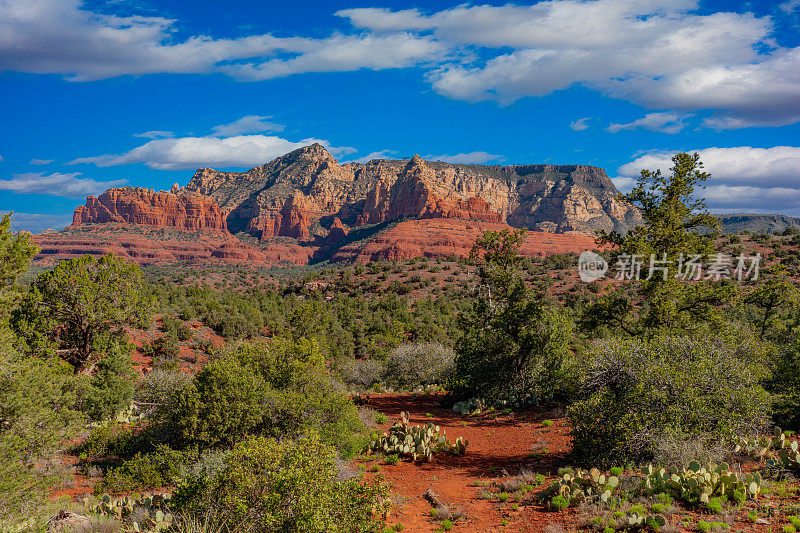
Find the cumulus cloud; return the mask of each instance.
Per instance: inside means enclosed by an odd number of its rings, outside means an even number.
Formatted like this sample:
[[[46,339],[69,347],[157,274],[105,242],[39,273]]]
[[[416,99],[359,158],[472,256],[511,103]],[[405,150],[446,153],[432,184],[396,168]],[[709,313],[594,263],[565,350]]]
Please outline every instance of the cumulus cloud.
[[[311,72],[342,72],[353,71],[363,68],[375,70],[410,67],[444,58],[447,54],[447,46],[430,38],[404,33],[382,36],[370,35],[347,36],[338,34],[326,39],[317,41],[305,39],[292,50],[296,55],[290,59],[273,58],[260,62],[252,62],[222,66],[220,70],[238,79],[245,81],[254,81],[271,79],[295,74]]]
[[[590,126],[586,123],[592,118],[590,117],[585,117],[572,122],[569,125],[572,130],[577,131],[581,131],[585,130]]]
[[[165,170],[193,169],[200,167],[251,167],[263,164],[289,152],[314,143],[322,144],[335,155],[354,153],[355,149],[348,147],[334,147],[324,140],[310,138],[295,142],[275,136],[253,135],[240,135],[226,138],[210,137],[187,137],[168,139],[156,139],[122,154],[110,154],[74,159],[70,164],[92,164],[102,167],[141,163],[151,168]]]
[[[285,129],[283,125],[267,121],[271,116],[248,115],[228,124],[213,127],[214,135],[226,137],[252,133],[258,133],[266,131],[275,132],[279,132]]]
[[[671,134],[679,133],[686,125],[684,121],[688,116],[670,112],[647,113],[645,116],[630,123],[623,124],[619,123],[609,125],[606,130],[612,133],[616,133],[623,130],[634,130],[640,128],[649,129],[647,130]]]
[[[160,130],[152,130],[144,132],[133,134],[134,137],[141,138],[157,139],[158,138],[169,138],[174,137],[174,132],[170,131]]]
[[[794,11],[800,8],[800,0],[789,0],[780,4],[779,7],[782,11],[789,13]]]
[[[263,79],[306,71],[354,70],[360,68],[392,68],[410,65],[442,50],[443,46],[427,38],[414,36],[334,35],[328,38],[276,37],[269,34],[247,36],[233,39],[194,34],[182,41],[174,38],[177,20],[154,16],[120,16],[91,11],[79,0],[6,0],[0,3],[0,70],[62,74],[75,81],[88,81],[123,75],[161,73],[206,73],[223,71],[244,79]],[[288,59],[279,58],[287,55],[296,57]]]
[[[395,11],[382,8],[349,9],[337,12],[357,26],[379,32],[402,31],[427,32],[442,42],[478,50],[479,60],[445,63],[428,75],[436,90],[448,97],[469,101],[495,100],[505,105],[525,96],[541,96],[579,84],[610,96],[626,99],[650,108],[688,111],[704,109],[719,110],[706,125],[719,128],[790,124],[800,119],[800,48],[781,48],[774,43],[772,19],[745,13],[722,12],[707,14],[696,14],[697,0],[658,0],[652,3],[626,0],[544,0],[529,6],[464,5],[427,14],[415,9]]]
[[[764,188],[745,186],[730,186],[724,185],[712,186],[706,188],[703,192],[710,207],[716,212],[761,212],[800,215],[800,189],[783,187],[768,187]]]
[[[6,214],[12,214],[12,231],[28,231],[32,233],[37,233],[46,229],[62,229],[72,223],[72,213],[52,214],[29,213],[0,209],[0,217]]]
[[[741,147],[721,148],[715,147],[690,151],[699,153],[705,169],[711,176],[703,193],[712,209],[734,210],[740,212],[757,210],[773,212],[797,213],[800,205],[800,147],[782,146],[763,148],[745,146]],[[672,165],[670,159],[675,152],[659,151],[641,155],[631,162],[618,168],[619,177],[613,180],[620,190],[629,190],[642,169],[667,171]]]
[[[464,5],[430,12],[413,9],[359,8],[335,12],[352,23],[352,30],[317,38],[265,34],[226,38],[200,34],[178,39],[177,20],[154,16],[108,14],[91,10],[79,0],[0,0],[0,70],[60,74],[79,82],[118,76],[157,73],[223,73],[243,81],[257,81],[303,73],[416,67],[422,69],[435,90],[446,97],[473,102],[491,99],[505,105],[525,97],[542,96],[577,85],[653,109],[681,112],[713,110],[703,125],[715,129],[786,125],[800,121],[800,47],[780,46],[776,40],[774,18],[747,13],[699,11],[699,0],[542,0],[531,5]],[[773,15],[797,11],[797,0],[787,0]]]
[[[31,159],[30,164],[35,165],[46,165],[50,164],[55,160],[51,159]]]
[[[124,179],[104,182],[78,177],[82,173],[53,173],[46,175],[42,173],[23,173],[14,175],[12,179],[0,179],[0,190],[9,191],[20,194],[36,194],[71,197],[83,197],[92,194],[96,194],[109,188],[121,185],[128,181]]]
[[[474,152],[453,154],[451,155],[426,155],[422,156],[423,159],[429,161],[442,161],[457,164],[479,164],[498,160],[503,158],[502,156],[488,153],[483,151],[476,151]]]

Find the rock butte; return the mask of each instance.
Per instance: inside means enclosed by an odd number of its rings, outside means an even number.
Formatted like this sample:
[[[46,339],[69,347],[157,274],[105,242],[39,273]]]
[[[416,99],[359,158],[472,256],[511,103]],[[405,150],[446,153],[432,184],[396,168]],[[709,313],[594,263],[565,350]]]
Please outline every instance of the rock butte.
[[[641,221],[639,210],[619,199],[617,189],[601,168],[581,165],[517,165],[503,166],[465,165],[423,161],[418,155],[406,160],[374,160],[367,163],[338,163],[321,144],[312,144],[245,172],[224,172],[206,168],[197,170],[185,188],[175,185],[170,192],[130,187],[110,189],[97,197],[87,197],[86,205],[76,208],[71,226],[60,232],[44,232],[35,237],[42,249],[38,260],[48,262],[85,253],[103,253],[109,249],[141,264],[187,261],[220,261],[260,266],[286,261],[297,265],[320,259],[368,261],[378,259],[402,259],[419,256],[467,255],[476,237],[485,230],[524,226],[531,230],[523,250],[531,255],[578,251],[593,247],[596,229],[624,231]],[[236,238],[237,233],[252,235],[247,239]],[[191,234],[190,238],[180,237],[181,232]]]

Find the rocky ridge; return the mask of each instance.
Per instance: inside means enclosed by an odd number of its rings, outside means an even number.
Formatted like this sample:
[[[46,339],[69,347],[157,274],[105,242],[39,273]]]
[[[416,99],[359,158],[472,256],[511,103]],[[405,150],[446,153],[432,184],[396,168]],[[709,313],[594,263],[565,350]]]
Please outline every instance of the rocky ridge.
[[[554,233],[593,235],[597,229],[624,231],[641,220],[638,210],[618,199],[618,192],[602,168],[581,165],[516,165],[504,166],[464,165],[424,161],[418,156],[405,160],[374,160],[365,164],[351,163],[341,165],[319,143],[303,148],[245,172],[222,172],[209,169],[199,169],[182,192],[203,194],[212,197],[226,215],[229,228],[234,232],[242,230],[265,237],[285,236],[307,241],[325,233],[336,216],[347,228],[408,218],[451,218],[499,223]]]
[[[74,213],[71,231],[37,236],[43,255],[51,258],[113,250],[143,264],[196,259],[247,262],[257,265],[288,261],[299,265],[322,257],[337,260],[401,259],[418,255],[465,255],[482,230],[525,226],[534,232],[559,233],[558,244],[547,248],[544,238],[530,238],[542,251],[581,251],[587,247],[597,229],[624,231],[641,220],[638,210],[618,199],[618,191],[602,169],[583,165],[515,165],[503,166],[465,165],[423,161],[419,156],[401,160],[374,160],[369,162],[340,164],[324,147],[316,143],[244,172],[224,172],[206,168],[197,170],[185,188],[175,185],[170,192],[130,187],[110,189],[97,197],[91,196]],[[195,233],[188,243],[172,234],[169,238],[151,231],[156,228]],[[364,240],[372,227],[380,229],[387,224],[396,226]],[[119,227],[126,224],[147,229],[126,232]],[[242,240],[232,235],[241,232],[252,236]],[[94,230],[112,225],[114,232]],[[535,246],[525,251],[536,255]]]

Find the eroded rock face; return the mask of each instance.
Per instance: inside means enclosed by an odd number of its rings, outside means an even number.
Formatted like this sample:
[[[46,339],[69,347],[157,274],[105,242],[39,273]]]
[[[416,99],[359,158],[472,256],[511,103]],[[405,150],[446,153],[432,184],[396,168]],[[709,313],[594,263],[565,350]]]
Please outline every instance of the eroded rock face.
[[[523,165],[503,166],[461,165],[423,161],[418,155],[409,160],[374,160],[364,164],[352,163],[341,165],[319,144],[297,150],[246,172],[229,173],[200,168],[183,191],[209,195],[221,206],[232,231],[244,230],[264,238],[283,236],[309,241],[327,234],[322,219],[338,218],[345,228],[408,218],[448,218],[483,221],[558,233],[593,235],[597,229],[624,231],[641,220],[638,210],[618,199],[618,191],[602,169],[583,165]]]
[[[225,231],[227,227],[225,218],[221,210],[211,198],[197,194],[179,194],[173,185],[173,192],[159,192],[148,189],[128,187],[109,189],[98,197],[88,196],[85,206],[78,206],[73,215],[73,226],[94,223],[126,223],[157,227],[172,227],[189,231],[205,229]]]
[[[483,230],[527,226],[530,244],[523,252],[533,254],[591,249],[596,229],[624,231],[642,220],[639,211],[618,199],[618,192],[602,168],[579,165],[519,165],[503,166],[463,165],[424,161],[418,156],[403,160],[374,160],[367,163],[340,164],[320,145],[315,143],[245,172],[224,172],[199,168],[185,188],[175,184],[168,193],[129,187],[111,189],[74,210],[73,225],[61,232],[42,233],[35,238],[42,249],[39,258],[46,263],[87,253],[98,254],[112,251],[140,264],[182,261],[217,261],[266,265],[287,262],[300,265],[321,257],[336,260],[404,259],[422,255],[432,256],[465,255]],[[351,230],[373,236],[342,246]],[[256,244],[230,234],[244,231],[262,239]],[[375,234],[381,228],[360,227],[400,221],[395,227]]]

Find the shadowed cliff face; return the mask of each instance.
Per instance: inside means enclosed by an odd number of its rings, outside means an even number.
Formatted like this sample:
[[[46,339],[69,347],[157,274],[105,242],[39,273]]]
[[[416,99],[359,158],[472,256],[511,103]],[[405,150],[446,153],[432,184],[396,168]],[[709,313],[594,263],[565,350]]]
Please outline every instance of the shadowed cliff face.
[[[512,226],[557,233],[593,235],[597,229],[624,231],[640,221],[639,211],[617,198],[618,191],[602,169],[583,165],[524,165],[504,166],[460,165],[423,161],[418,155],[409,160],[374,160],[366,164],[352,163],[341,165],[319,144],[298,150],[246,172],[223,172],[200,168],[183,191],[208,195],[222,208],[231,231],[246,231],[263,237],[286,236],[308,241],[323,235],[335,216],[346,226],[351,227],[409,218],[450,218],[508,224]]]

